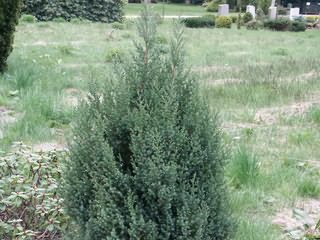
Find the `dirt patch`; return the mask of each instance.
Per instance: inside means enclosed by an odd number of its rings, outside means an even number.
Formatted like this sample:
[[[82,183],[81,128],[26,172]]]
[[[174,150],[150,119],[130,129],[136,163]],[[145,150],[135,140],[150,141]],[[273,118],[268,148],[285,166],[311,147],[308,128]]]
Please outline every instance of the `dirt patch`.
[[[65,89],[63,95],[64,103],[69,106],[74,107],[75,107],[79,106],[80,100],[84,98],[86,94],[85,92],[75,88],[67,88],[69,89]]]
[[[232,51],[227,54],[230,56],[245,56],[251,54],[249,52],[245,51]]]
[[[238,71],[238,68],[229,66],[228,65],[222,66],[213,65],[211,66],[204,66],[191,68],[193,72],[208,73],[212,73],[222,71]]]
[[[300,75],[299,75],[294,79],[301,81],[305,81],[319,77],[320,77],[320,73],[314,70],[311,71],[307,73],[304,73]]]
[[[231,78],[229,79],[221,79],[211,80],[207,80],[206,83],[207,84],[211,86],[218,86],[230,84],[239,84],[243,82],[243,80],[235,78]]]
[[[296,81],[301,82],[306,82],[313,79],[320,77],[320,73],[314,70],[311,71],[307,73],[303,73],[303,74],[292,77],[290,77],[279,79],[280,82],[288,82],[288,83]]]
[[[258,124],[252,123],[240,123],[228,122],[224,122],[222,125],[222,129],[228,131],[230,131],[242,129],[252,129],[260,127]]]
[[[289,105],[286,105],[281,107],[277,107],[263,108],[257,111],[254,118],[254,121],[258,123],[264,123],[269,125],[277,123],[281,117],[286,117],[286,118],[294,116],[300,116],[306,113],[314,106],[320,105],[320,95],[318,94],[314,94],[311,99],[312,100],[307,101],[294,103]]]
[[[48,152],[56,150],[59,151],[66,150],[66,146],[60,143],[52,142],[48,142],[44,143],[36,144],[32,146],[32,150],[36,152]]]
[[[83,45],[87,43],[86,41],[77,41],[61,42],[55,42],[39,41],[35,41],[37,42],[27,43],[21,44],[24,46],[57,46],[65,44],[71,44],[73,46],[79,46]]]
[[[308,200],[301,201],[296,204],[294,208],[286,208],[279,211],[274,218],[272,222],[273,224],[278,226],[285,232],[286,236],[290,239],[302,239],[305,233],[312,231],[320,218],[320,200],[312,199]]]
[[[68,63],[61,65],[66,68],[77,68],[92,67],[101,67],[106,65],[103,63],[94,63],[90,64],[84,63]]]

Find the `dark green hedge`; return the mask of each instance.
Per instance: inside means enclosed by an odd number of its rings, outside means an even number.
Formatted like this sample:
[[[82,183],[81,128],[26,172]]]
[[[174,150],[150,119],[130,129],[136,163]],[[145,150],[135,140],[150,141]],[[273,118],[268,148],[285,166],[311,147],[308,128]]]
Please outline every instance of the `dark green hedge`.
[[[20,8],[21,6],[21,1],[19,0],[0,0],[0,73],[4,72],[5,71],[7,67],[7,63],[6,62],[8,57],[12,50],[12,46],[14,37],[15,27],[18,22]]]
[[[284,18],[278,18],[280,19],[273,20],[269,20],[264,22],[264,27],[272,30],[279,31],[291,31],[296,32],[305,31],[306,29],[306,24],[305,20],[301,19],[297,19],[293,21],[290,21],[290,19]]]
[[[200,28],[209,27],[207,28],[214,27],[215,25],[215,16],[213,15],[205,15],[207,16],[199,17],[194,17],[186,18],[182,20],[182,23],[184,23],[186,27],[193,28]]]
[[[55,18],[63,18],[68,21],[73,18],[81,18],[99,22],[110,22],[121,21],[123,16],[123,9],[124,1],[120,0],[24,0],[24,6],[23,11],[24,13],[34,15],[38,20],[43,21],[47,21],[51,20]]]

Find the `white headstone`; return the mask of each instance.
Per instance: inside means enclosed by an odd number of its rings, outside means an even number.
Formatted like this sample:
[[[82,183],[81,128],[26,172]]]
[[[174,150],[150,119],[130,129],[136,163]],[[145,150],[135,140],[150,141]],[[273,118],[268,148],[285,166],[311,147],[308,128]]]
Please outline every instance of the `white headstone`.
[[[271,7],[273,6],[269,7],[269,15],[268,13],[269,19],[273,20],[277,18],[277,7]]]
[[[221,16],[228,16],[229,14],[229,4],[222,4],[220,5],[219,6],[218,15]]]
[[[255,11],[255,6],[251,5],[247,5],[246,10],[246,12],[248,12],[252,14],[252,15],[254,19],[256,14]]]
[[[292,20],[300,16],[300,8],[291,8],[290,11],[290,20]]]

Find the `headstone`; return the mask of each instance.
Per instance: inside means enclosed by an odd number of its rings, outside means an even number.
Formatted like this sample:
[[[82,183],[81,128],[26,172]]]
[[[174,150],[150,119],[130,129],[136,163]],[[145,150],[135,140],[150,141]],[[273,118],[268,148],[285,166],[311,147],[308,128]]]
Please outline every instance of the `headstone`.
[[[269,15],[268,13],[269,19],[273,20],[277,18],[277,7],[271,7],[273,6],[269,7]]]
[[[247,5],[246,9],[246,13],[247,12],[251,13],[254,19],[255,19],[255,14],[256,16],[255,10],[255,6],[251,5]]]
[[[291,8],[290,11],[290,20],[292,20],[300,16],[300,8]]]
[[[228,16],[229,14],[229,4],[222,4],[220,5],[219,6],[218,15],[221,16]]]

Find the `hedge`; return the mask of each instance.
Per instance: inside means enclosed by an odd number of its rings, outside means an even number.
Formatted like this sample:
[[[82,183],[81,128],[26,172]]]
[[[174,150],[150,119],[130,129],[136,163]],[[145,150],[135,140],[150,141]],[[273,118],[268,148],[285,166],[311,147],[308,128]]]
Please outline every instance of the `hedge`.
[[[63,18],[68,21],[74,18],[81,18],[86,19],[91,21],[102,22],[112,22],[121,21],[124,15],[123,10],[124,1],[120,0],[24,0],[24,4],[23,11],[26,14],[30,14],[36,17],[41,21],[47,21],[52,20],[56,18]]]

